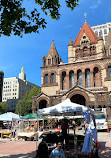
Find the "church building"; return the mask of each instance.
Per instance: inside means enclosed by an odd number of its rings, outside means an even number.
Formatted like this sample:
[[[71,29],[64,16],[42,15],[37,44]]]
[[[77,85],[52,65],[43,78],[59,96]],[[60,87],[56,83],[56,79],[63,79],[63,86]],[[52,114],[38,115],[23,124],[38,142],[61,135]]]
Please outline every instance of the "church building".
[[[52,41],[52,44],[47,55],[43,57],[43,65],[41,68],[42,72],[41,81],[42,85],[41,86],[41,92],[38,96],[34,96],[32,106],[32,112],[36,112],[38,108],[39,109],[52,106],[63,101],[68,98],[73,102],[93,108],[106,108],[109,119],[111,116],[111,31],[109,31],[108,37],[105,44],[101,35],[97,36],[90,27],[86,21],[82,27],[74,42],[70,39],[68,46],[68,63],[64,63],[59,55],[55,46],[54,41]]]

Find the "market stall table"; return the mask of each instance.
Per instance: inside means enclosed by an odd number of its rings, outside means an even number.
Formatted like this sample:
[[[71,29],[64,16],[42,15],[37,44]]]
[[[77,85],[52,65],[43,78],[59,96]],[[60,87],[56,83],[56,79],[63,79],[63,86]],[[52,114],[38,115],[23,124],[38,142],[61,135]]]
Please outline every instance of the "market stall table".
[[[11,138],[11,131],[4,131],[2,132],[1,133],[1,138],[2,138],[6,137]]]
[[[17,136],[19,141],[20,138],[21,140],[21,138],[26,140],[30,138],[31,139],[33,139],[34,135],[35,137],[35,132],[20,132],[20,134],[19,132]]]

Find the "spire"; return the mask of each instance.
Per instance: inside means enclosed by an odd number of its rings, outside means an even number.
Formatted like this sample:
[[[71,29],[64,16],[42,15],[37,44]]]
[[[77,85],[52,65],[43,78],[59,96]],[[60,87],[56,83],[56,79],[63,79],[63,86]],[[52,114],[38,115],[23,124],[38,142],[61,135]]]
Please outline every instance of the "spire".
[[[103,40],[103,38],[100,33],[99,31],[99,35],[97,40]]]
[[[51,56],[58,55],[54,42],[54,40],[52,40],[52,43],[48,53],[47,56],[50,54]]]
[[[76,45],[80,45],[80,41],[84,33],[85,33],[88,38],[89,38],[90,42],[96,42],[97,38],[98,39],[97,35],[96,35],[88,24],[89,23],[85,22],[82,27],[79,33],[74,42],[75,47]]]
[[[71,40],[71,36],[70,39],[68,46],[73,46],[73,41]]]
[[[86,11],[84,14],[85,20],[86,23],[86,18],[87,14]]]

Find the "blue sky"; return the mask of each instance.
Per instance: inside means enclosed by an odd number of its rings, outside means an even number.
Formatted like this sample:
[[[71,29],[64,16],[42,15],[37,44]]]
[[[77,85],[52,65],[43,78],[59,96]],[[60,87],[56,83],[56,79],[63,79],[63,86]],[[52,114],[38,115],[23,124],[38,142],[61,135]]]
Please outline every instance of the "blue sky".
[[[47,54],[52,43],[53,39],[56,47],[56,48],[64,63],[68,63],[68,45],[70,38],[74,41],[82,26],[85,20],[84,16],[84,12],[88,13],[87,14],[87,22],[90,26],[94,26],[99,24],[103,24],[107,22],[111,22],[111,0],[80,0],[79,5],[72,11],[66,7],[65,6],[64,0],[60,0],[60,1],[62,5],[60,10],[61,16],[61,17],[58,21],[50,19],[50,17],[49,16],[45,16],[46,20],[48,24],[46,29],[40,29],[40,33],[38,34],[33,33],[28,35],[24,35],[23,38],[21,38],[17,36],[13,36],[9,37],[3,36],[0,37],[0,71],[1,69],[4,73],[4,78],[11,77],[18,77],[19,74],[21,70],[21,67],[24,67],[25,72],[27,76],[27,81],[29,81],[38,85],[41,86],[41,71],[40,67],[42,66],[42,57]],[[27,1],[26,6],[31,8],[34,5],[29,3],[31,3],[31,1]]]

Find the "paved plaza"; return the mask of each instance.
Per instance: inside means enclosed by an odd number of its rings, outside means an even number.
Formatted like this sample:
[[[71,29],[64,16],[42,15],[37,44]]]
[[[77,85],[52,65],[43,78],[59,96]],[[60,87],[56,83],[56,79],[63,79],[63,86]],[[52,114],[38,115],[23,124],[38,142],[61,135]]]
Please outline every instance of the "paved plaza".
[[[37,147],[36,141],[11,141],[7,139],[0,139],[0,157],[5,158],[34,158],[36,153],[35,150],[36,152],[36,145]],[[99,149],[99,154],[100,158],[111,158],[111,137],[108,133],[104,132],[100,132],[98,133]]]

